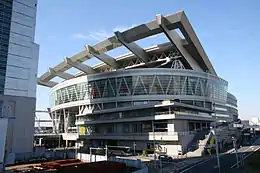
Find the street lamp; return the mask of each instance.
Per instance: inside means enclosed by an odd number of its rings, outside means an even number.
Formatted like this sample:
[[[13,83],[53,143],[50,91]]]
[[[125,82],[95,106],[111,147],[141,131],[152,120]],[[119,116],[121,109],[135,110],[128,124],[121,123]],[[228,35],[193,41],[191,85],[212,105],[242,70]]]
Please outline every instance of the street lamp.
[[[134,156],[135,156],[136,143],[137,142],[133,142],[133,144]]]
[[[217,136],[216,132],[217,118],[215,106],[215,103],[213,103],[213,109],[215,117],[215,121],[213,133],[215,136],[215,145],[217,158],[217,162],[219,173],[220,173],[220,166],[219,156],[219,152],[218,148],[219,150]]]
[[[239,168],[239,162],[237,148],[236,143],[237,139],[236,141],[235,137],[232,136],[233,145],[235,150],[236,157],[237,163],[237,168]]]
[[[154,120],[152,120],[152,125],[153,137],[153,141],[154,155],[154,166],[156,169],[156,156],[155,143],[155,131],[154,124]]]

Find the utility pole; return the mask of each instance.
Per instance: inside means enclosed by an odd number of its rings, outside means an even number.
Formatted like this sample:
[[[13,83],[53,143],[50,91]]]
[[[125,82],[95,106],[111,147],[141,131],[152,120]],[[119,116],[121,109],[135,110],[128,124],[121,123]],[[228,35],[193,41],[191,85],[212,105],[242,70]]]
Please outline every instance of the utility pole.
[[[217,122],[217,118],[215,106],[215,103],[213,103],[213,109],[215,117],[214,133],[215,135],[215,144],[217,159],[217,164],[219,173],[221,172],[220,169],[219,153],[219,150],[217,136],[216,128]]]

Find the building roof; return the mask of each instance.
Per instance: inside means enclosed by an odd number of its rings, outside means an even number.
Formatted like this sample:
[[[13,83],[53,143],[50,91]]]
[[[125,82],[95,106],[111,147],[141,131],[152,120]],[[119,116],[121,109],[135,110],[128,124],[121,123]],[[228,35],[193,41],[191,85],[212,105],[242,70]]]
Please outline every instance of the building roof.
[[[38,84],[43,86],[52,87],[56,85],[56,82],[50,81],[56,76],[66,80],[74,78],[83,75],[104,72],[100,69],[108,67],[113,70],[122,69],[128,67],[123,62],[134,57],[144,64],[149,63],[150,60],[148,52],[154,51],[160,49],[171,46],[175,48],[187,61],[190,64],[194,64],[194,59],[199,68],[214,75],[217,75],[200,42],[186,16],[183,10],[174,14],[168,16],[156,15],[156,19],[150,22],[143,24],[122,32],[115,32],[115,35],[105,40],[100,42],[93,46],[86,45],[84,50],[74,55],[74,56],[65,58],[62,62],[55,66],[38,78]],[[144,38],[155,35],[163,32],[169,40],[168,44],[157,45],[150,48],[144,49],[134,42]],[[106,52],[122,46],[126,47],[131,52],[116,58],[106,55]],[[91,58],[98,58],[102,63],[92,66],[82,63]],[[70,74],[65,72],[73,67],[81,71],[79,74]],[[179,29],[184,37],[184,39],[174,30]]]

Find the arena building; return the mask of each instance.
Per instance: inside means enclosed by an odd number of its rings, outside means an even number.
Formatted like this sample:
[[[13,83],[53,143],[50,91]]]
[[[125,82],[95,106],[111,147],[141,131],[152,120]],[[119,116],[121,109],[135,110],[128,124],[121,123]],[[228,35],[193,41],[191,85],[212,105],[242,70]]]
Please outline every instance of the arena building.
[[[161,146],[161,149],[170,154],[174,154],[185,151],[195,138],[197,132],[209,128],[211,121],[235,121],[238,116],[236,97],[227,92],[228,82],[218,76],[184,12],[180,11],[175,14],[167,16],[157,15],[155,20],[132,28],[123,32],[117,32],[111,37],[93,46],[86,45],[84,50],[69,58],[65,58],[61,63],[50,69],[38,79],[38,84],[51,88],[51,116],[53,121],[55,133],[63,134],[63,140],[79,140],[84,147],[112,145],[134,147],[138,150],[153,148],[153,141]],[[144,49],[134,42],[161,33],[165,34],[169,42]],[[105,53],[122,45],[130,52],[115,58]],[[103,62],[93,66],[82,63],[92,58],[96,58]],[[71,68],[76,68],[82,72],[75,74],[65,72]],[[65,80],[59,83],[51,80],[57,76]]]

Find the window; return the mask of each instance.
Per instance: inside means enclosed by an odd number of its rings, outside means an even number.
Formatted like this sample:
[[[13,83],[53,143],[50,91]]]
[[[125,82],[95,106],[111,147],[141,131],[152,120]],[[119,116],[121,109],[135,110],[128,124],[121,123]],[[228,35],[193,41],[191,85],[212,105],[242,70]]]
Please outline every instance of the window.
[[[10,31],[11,20],[12,10],[12,2],[14,1],[0,1],[0,12],[1,10],[0,17],[0,61],[1,59],[0,66],[0,93],[3,93],[5,80],[6,70],[6,63],[8,51],[8,46]]]

